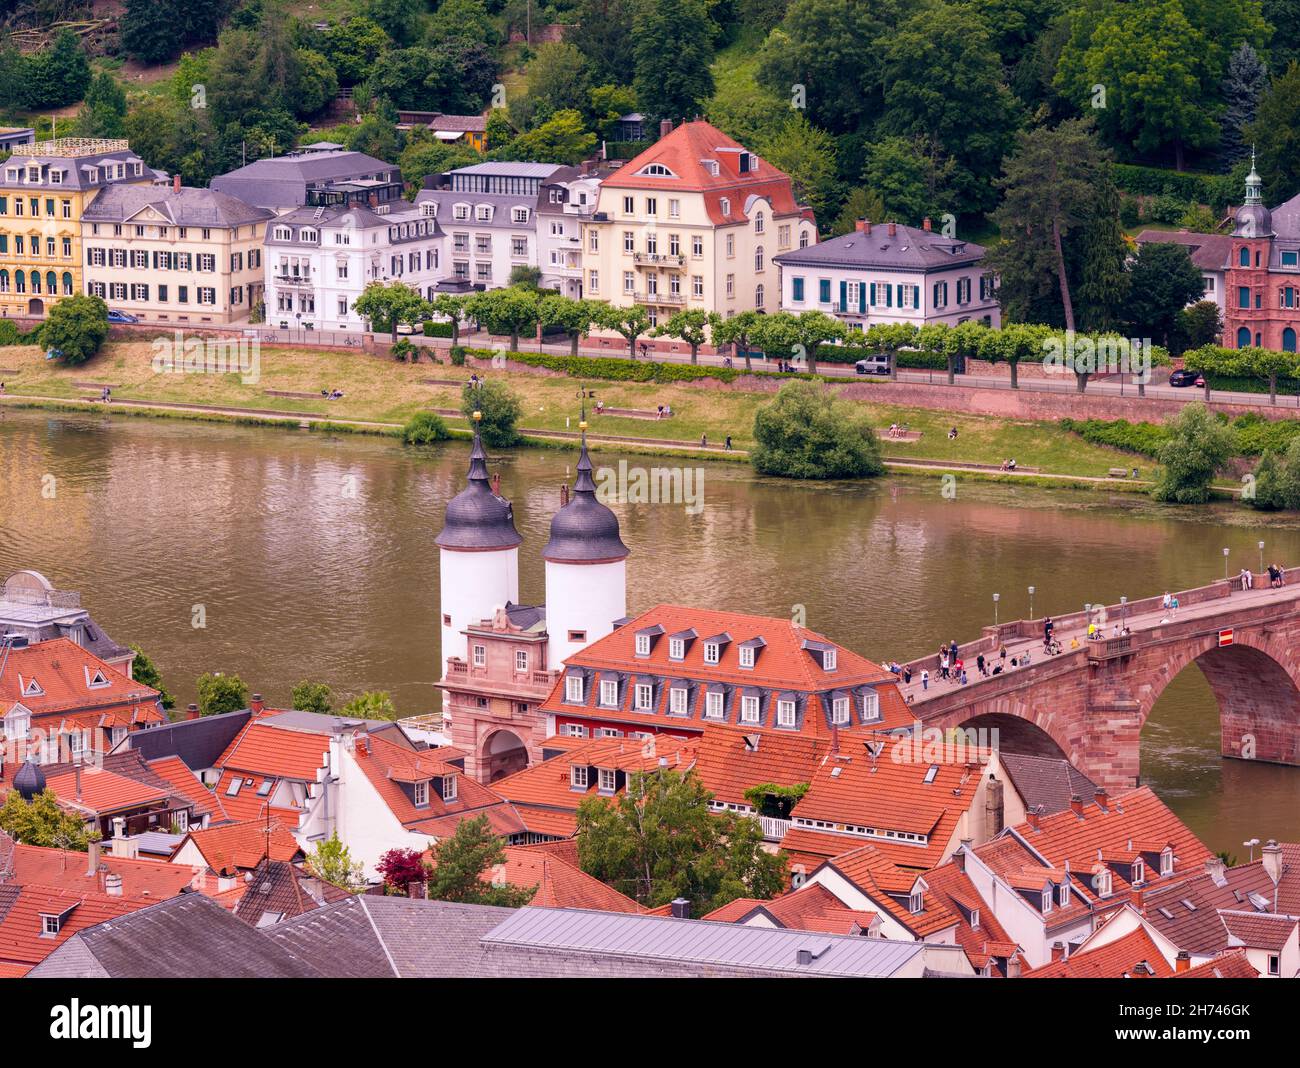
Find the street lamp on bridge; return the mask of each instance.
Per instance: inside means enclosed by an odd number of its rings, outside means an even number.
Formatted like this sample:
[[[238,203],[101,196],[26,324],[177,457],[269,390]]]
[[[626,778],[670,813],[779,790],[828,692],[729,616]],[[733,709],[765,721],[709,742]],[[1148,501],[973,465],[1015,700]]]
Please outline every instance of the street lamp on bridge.
[[[1259,553],[1259,572],[1261,575],[1264,571],[1264,554],[1265,542],[1261,540],[1257,542]]]
[[[1031,585],[1028,586],[1029,604],[1029,619],[1031,620],[1035,619],[1034,614],[1033,601],[1035,593],[1035,586]]]
[[[1226,547],[1222,550],[1224,561],[1224,579],[1227,580],[1228,576],[1228,564],[1230,552],[1230,548]]]
[[[998,627],[998,604],[1000,600],[1000,593],[993,593],[992,597],[995,611],[995,627]]]
[[[1123,628],[1127,631],[1127,612],[1128,602],[1126,596],[1122,595],[1120,599],[1122,622]]]

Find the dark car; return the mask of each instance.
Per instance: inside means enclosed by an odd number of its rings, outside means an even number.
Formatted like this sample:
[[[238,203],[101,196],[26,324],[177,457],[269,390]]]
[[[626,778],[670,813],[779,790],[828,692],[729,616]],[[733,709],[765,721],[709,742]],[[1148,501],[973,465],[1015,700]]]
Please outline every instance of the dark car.
[[[1198,372],[1186,368],[1173,371],[1169,378],[1169,385],[1176,387],[1186,387],[1190,386],[1203,387],[1205,383],[1202,375]]]
[[[139,322],[138,317],[129,314],[118,310],[109,310],[107,314],[107,320],[109,323],[128,324],[134,324]]]

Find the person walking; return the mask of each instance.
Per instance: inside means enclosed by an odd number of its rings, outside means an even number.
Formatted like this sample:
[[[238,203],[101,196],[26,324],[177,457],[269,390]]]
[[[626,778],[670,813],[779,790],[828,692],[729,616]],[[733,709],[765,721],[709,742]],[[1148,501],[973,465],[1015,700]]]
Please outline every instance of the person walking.
[[[940,655],[939,662],[939,668],[940,678],[945,679],[949,679],[949,659],[946,651]]]
[[[921,673],[921,682],[923,691],[928,691],[928,687],[930,679],[929,673],[927,669],[923,669]]]
[[[1054,622],[1050,616],[1044,619],[1043,628],[1045,644],[1050,644],[1054,628]]]
[[[910,666],[903,667],[902,676],[905,684],[910,684],[913,676],[913,672]]]
[[[987,671],[984,654],[980,652],[977,656],[977,670],[981,676],[987,676],[988,672]]]
[[[732,439],[730,435],[725,436],[724,449],[726,451],[732,451]]]
[[[700,443],[701,448],[707,448],[707,434],[702,432]]]

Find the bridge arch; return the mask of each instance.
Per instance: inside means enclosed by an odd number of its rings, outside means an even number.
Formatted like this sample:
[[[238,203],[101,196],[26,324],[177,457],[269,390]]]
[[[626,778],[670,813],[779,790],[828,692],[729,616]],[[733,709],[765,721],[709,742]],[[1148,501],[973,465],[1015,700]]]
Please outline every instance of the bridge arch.
[[[526,768],[530,762],[525,742],[515,732],[503,728],[493,732],[484,739],[481,749],[480,767],[485,772],[482,781],[489,783]]]

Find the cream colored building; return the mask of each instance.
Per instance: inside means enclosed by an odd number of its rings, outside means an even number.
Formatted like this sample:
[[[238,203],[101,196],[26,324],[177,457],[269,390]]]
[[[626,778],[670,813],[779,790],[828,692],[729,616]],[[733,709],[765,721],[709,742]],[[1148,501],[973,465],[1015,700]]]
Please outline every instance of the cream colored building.
[[[777,311],[781,298],[779,270],[772,257],[817,242],[816,226],[811,210],[796,203],[790,178],[707,122],[695,121],[665,132],[657,142],[602,182],[596,212],[583,229],[584,296],[623,306],[638,304],[649,307],[653,323],[660,323],[681,309],[702,309],[729,317],[744,310]]]
[[[275,216],[271,210],[246,204],[230,195],[207,189],[180,187],[178,178],[172,186],[134,187],[118,186],[106,190],[82,213],[81,238],[84,247],[85,292],[103,298],[111,308],[151,322],[219,325],[249,321],[251,311],[263,301],[264,282],[263,245],[267,220]]]

